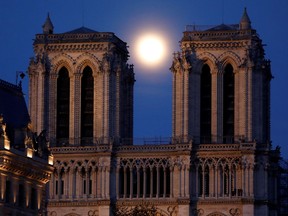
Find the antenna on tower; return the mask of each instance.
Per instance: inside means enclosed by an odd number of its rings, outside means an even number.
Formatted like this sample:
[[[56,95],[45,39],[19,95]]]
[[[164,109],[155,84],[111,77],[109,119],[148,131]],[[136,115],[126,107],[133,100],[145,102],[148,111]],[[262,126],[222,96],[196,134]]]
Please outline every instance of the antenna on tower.
[[[82,25],[84,28],[84,0],[82,0]]]
[[[224,24],[224,0],[222,0],[222,24]]]

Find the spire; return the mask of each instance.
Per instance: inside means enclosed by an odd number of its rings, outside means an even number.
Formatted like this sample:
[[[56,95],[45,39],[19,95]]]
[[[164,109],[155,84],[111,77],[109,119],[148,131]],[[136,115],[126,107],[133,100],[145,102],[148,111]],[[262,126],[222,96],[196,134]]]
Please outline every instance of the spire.
[[[249,17],[247,13],[246,6],[244,9],[244,12],[241,19],[240,24],[240,29],[251,29],[251,22]]]
[[[52,23],[50,17],[48,12],[48,14],[46,20],[43,26],[42,25],[43,30],[43,34],[53,34],[53,31],[54,27]]]

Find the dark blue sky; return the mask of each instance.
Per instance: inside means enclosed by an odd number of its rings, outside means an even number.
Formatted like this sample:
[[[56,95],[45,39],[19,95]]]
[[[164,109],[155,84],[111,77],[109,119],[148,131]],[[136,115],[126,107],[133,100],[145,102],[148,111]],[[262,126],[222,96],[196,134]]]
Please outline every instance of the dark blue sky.
[[[15,84],[16,76],[16,71],[26,71],[29,63],[29,58],[33,56],[32,41],[36,33],[42,33],[42,26],[49,11],[53,23],[55,33],[62,33],[83,26],[99,31],[106,31],[113,32],[120,38],[128,43],[131,57],[128,62],[135,65],[136,82],[135,87],[135,108],[134,133],[135,137],[167,137],[171,136],[171,96],[172,75],[169,70],[172,60],[172,53],[179,50],[179,42],[186,25],[192,24],[201,25],[234,24],[238,23],[243,13],[243,10],[246,6],[252,23],[252,27],[256,29],[265,44],[266,56],[272,63],[272,72],[275,78],[272,80],[271,123],[273,146],[280,145],[284,156],[288,158],[288,147],[286,139],[288,132],[288,116],[287,112],[288,102],[288,44],[287,40],[288,32],[288,0],[175,0],[37,0],[11,0],[7,1],[1,0],[0,5],[0,78]],[[171,53],[162,66],[153,69],[141,67],[137,63],[133,49],[137,35],[147,29],[153,29],[161,32],[168,41],[168,52]],[[28,76],[23,82],[24,93],[28,96]]]

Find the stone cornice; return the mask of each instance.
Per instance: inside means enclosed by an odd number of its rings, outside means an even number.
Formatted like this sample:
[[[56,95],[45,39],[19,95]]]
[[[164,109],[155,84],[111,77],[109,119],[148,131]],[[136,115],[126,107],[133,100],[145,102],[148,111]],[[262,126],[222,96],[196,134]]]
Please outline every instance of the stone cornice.
[[[234,198],[236,199],[228,198],[219,199],[221,198],[217,199],[200,199],[193,202],[197,202],[197,204],[202,205],[221,204],[223,205],[228,204],[254,204],[254,199],[250,198]]]
[[[110,200],[108,200],[102,199],[104,200],[90,201],[85,200],[71,201],[58,201],[49,200],[48,205],[48,207],[73,207],[90,206],[108,205],[110,205]]]
[[[194,41],[183,41],[182,44],[182,49],[193,49],[191,50],[200,49],[205,49],[205,50],[209,49],[213,49],[217,50],[222,49],[230,49],[228,50],[234,49],[243,48],[247,47],[248,43],[248,41],[229,41],[209,42],[211,41],[207,42],[200,41],[202,42]]]
[[[217,40],[236,40],[251,39],[255,34],[256,36],[256,30],[250,29],[246,29],[248,30],[228,30],[208,31],[210,30],[204,31],[188,31],[184,32],[183,36],[182,41],[194,41]]]
[[[189,198],[183,199],[172,198],[158,199],[160,198],[154,199],[147,198],[143,199],[135,199],[131,200],[125,199],[119,199],[116,201],[116,205],[128,206],[143,205],[175,205],[184,204],[188,204],[190,203],[190,199]]]
[[[118,154],[127,153],[131,153],[135,154],[135,152],[142,153],[144,152],[145,154],[150,153],[156,152],[157,154],[160,152],[165,152],[165,154],[169,152],[175,152],[180,151],[182,155],[185,151],[189,154],[192,149],[192,144],[166,144],[164,145],[133,145],[117,146],[113,147],[113,152]],[[112,146],[110,145],[97,145],[93,146],[88,146],[84,147],[80,146],[62,147],[52,147],[50,151],[54,154],[70,154],[75,153],[73,154],[90,153],[111,153],[112,151]]]
[[[48,51],[57,52],[61,52],[65,51],[74,52],[93,51],[101,51],[105,52],[108,51],[108,45],[103,43],[83,43],[79,44],[73,43],[69,43],[71,44],[49,44],[46,46],[46,50]]]
[[[34,160],[29,158],[25,158],[19,155],[16,155],[12,153],[8,154],[1,152],[0,157],[0,170],[4,172],[11,173],[13,173],[18,176],[24,176],[31,179],[38,181],[42,183],[46,183],[49,181],[53,168],[52,166],[48,165],[48,161],[47,164],[42,163]],[[31,162],[33,160],[32,164]]]

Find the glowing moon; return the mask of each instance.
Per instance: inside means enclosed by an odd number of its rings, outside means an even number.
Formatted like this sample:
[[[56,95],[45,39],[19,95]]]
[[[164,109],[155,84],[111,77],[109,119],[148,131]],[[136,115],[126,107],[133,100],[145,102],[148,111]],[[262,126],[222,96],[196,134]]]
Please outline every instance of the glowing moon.
[[[136,43],[136,53],[138,57],[142,64],[144,64],[148,66],[153,66],[157,65],[162,62],[165,56],[165,40],[159,36],[160,35],[149,33],[151,34],[145,34],[139,37],[139,38]]]

